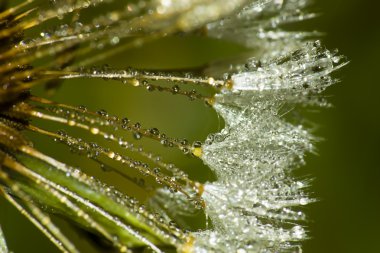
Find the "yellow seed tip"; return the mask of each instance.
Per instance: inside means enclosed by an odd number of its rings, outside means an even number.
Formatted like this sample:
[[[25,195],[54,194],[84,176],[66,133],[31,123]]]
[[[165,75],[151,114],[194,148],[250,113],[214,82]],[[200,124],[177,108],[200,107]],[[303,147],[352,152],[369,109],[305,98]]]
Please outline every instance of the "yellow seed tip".
[[[201,147],[197,147],[192,149],[192,154],[197,157],[201,158],[203,153],[203,151]]]
[[[193,253],[194,251],[194,241],[195,241],[194,237],[190,236],[191,237],[188,237],[186,241],[182,246],[180,250],[181,253]]]

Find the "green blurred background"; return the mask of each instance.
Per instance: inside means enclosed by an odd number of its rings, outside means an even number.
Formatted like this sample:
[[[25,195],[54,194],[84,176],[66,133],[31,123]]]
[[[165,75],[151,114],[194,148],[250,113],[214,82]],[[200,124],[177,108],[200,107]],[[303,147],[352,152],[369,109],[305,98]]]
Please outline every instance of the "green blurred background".
[[[380,159],[380,112],[380,91],[378,77],[380,70],[380,2],[372,0],[316,0],[316,9],[323,16],[300,25],[302,29],[317,30],[327,33],[322,40],[329,49],[337,48],[350,59],[350,64],[336,74],[342,81],[332,87],[326,92],[335,108],[320,110],[316,113],[311,113],[308,117],[319,125],[315,134],[324,138],[318,145],[318,156],[308,155],[308,163],[302,173],[314,178],[312,193],[320,200],[306,209],[310,219],[310,239],[304,243],[304,253],[337,252],[380,252]],[[157,127],[162,131],[176,137],[186,137],[190,140],[204,139],[209,132],[216,131],[222,126],[217,116],[212,110],[201,103],[191,102],[185,98],[127,87],[118,83],[85,80],[81,82],[67,82],[53,98],[58,101],[75,104],[84,104],[95,110],[103,108],[114,114],[126,115],[131,119],[139,121],[147,127]],[[183,68],[201,65],[211,60],[215,60],[234,55],[243,50],[241,47],[222,42],[199,39],[188,39],[183,37],[166,39],[126,53],[109,61],[111,66],[128,66],[152,68]],[[1,200],[0,219],[11,248],[17,253],[24,252],[57,252],[53,246],[38,232],[8,205]],[[194,177],[202,174],[202,179],[211,173],[195,159],[185,158],[180,154],[174,152],[166,155],[167,159],[174,160]],[[46,139],[40,140],[36,146],[58,158],[69,161],[75,165],[83,165],[76,157],[65,152],[63,148]],[[123,180],[99,170],[99,176],[121,188],[125,187]],[[85,248],[90,252],[91,248],[88,244]]]
[[[312,238],[305,243],[305,252],[380,252],[379,238],[380,234],[380,144],[380,82],[378,76],[380,65],[380,18],[379,14],[380,2],[371,0],[318,0],[317,3],[322,12],[323,16],[314,21],[312,26],[321,31],[327,32],[323,42],[330,48],[337,48],[349,58],[350,64],[337,74],[343,81],[327,90],[332,96],[330,100],[336,108],[323,111],[316,119],[320,126],[319,135],[326,139],[318,145],[320,155],[316,157],[310,157],[307,169],[315,178],[313,190],[321,200],[310,208],[309,214],[312,221],[310,228]]]

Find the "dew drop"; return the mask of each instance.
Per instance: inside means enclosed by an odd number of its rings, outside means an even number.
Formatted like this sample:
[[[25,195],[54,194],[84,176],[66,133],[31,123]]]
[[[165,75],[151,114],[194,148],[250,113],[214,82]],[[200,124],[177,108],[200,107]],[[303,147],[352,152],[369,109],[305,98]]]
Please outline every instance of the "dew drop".
[[[112,152],[110,152],[107,154],[110,159],[111,159],[115,158],[116,154],[115,153],[111,151]]]
[[[23,82],[27,82],[25,83],[33,81],[33,77],[31,75],[27,75],[23,80]]]
[[[103,117],[107,117],[108,115],[108,114],[105,110],[101,109],[102,110],[98,110],[97,113],[99,115]]]
[[[215,103],[215,98],[213,97],[209,97],[211,98],[206,98],[205,101],[206,105],[211,106],[213,106]]]
[[[335,55],[332,59],[333,63],[337,63],[336,64],[340,62],[341,58],[342,57],[336,56]]]
[[[202,146],[202,142],[200,141],[196,141],[193,143],[193,147],[196,148],[200,148]]]
[[[187,148],[182,148],[182,151],[185,155],[190,153],[190,150]]]
[[[180,90],[179,86],[178,85],[174,85],[172,88],[172,92],[173,94],[177,94]]]
[[[73,120],[68,120],[67,123],[69,126],[75,126],[76,124],[77,123]]]
[[[306,198],[301,198],[299,201],[299,202],[301,205],[305,205],[308,204],[308,199]]]
[[[297,225],[298,226],[295,226],[291,229],[292,235],[293,236],[298,239],[302,239],[304,237],[305,233],[302,227]]]
[[[127,125],[129,123],[129,119],[125,117],[126,118],[124,118],[121,120],[123,125]]]
[[[154,86],[150,85],[147,85],[146,88],[148,91],[154,91],[155,90]]]
[[[323,69],[323,67],[319,65],[315,66],[312,68],[313,73],[314,72],[317,73],[322,71]]]
[[[134,131],[133,136],[136,140],[140,140],[142,137],[142,136],[139,132],[135,132]]]
[[[132,85],[136,87],[138,87],[140,84],[139,80],[135,79],[134,78],[131,82]]]
[[[90,129],[90,132],[95,135],[97,135],[99,133],[99,129],[94,127]]]
[[[158,136],[159,134],[159,130],[156,128],[152,128],[148,131],[153,135],[154,135]]]
[[[215,83],[215,79],[211,77],[210,78],[209,77],[207,81],[209,85],[214,85]]]
[[[115,45],[119,43],[120,42],[120,38],[116,36],[112,38],[110,42],[111,42],[112,45]]]
[[[194,88],[193,90],[191,90],[188,94],[189,99],[192,101],[196,99],[197,97],[197,92]]]

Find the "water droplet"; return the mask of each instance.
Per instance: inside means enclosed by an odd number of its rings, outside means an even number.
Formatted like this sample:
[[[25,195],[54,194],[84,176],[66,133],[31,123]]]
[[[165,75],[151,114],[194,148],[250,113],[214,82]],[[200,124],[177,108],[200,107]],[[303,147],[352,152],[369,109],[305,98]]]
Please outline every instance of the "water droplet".
[[[340,56],[334,56],[332,59],[333,62],[337,64],[338,63],[340,62],[341,58]]]
[[[190,153],[190,150],[187,148],[182,148],[182,151],[185,155]]]
[[[318,40],[314,42],[313,45],[315,47],[321,47],[321,42]]]
[[[142,137],[142,135],[138,132],[134,132],[133,135],[133,137],[137,140],[141,139]]]
[[[156,88],[152,85],[147,85],[146,88],[148,91],[154,91],[155,89]]]
[[[116,36],[112,38],[110,42],[111,42],[111,45],[115,45],[119,43],[120,42],[120,38]]]
[[[306,198],[301,198],[299,201],[299,202],[301,205],[305,205],[308,204],[308,199]]]
[[[214,85],[215,83],[215,79],[211,77],[210,78],[209,77],[207,81],[209,85]]]
[[[126,118],[124,118],[121,120],[123,125],[127,125],[129,123],[129,119],[125,117]]]
[[[189,98],[191,101],[195,100],[198,96],[197,95],[197,91],[194,89],[193,89],[187,94]]]
[[[177,228],[177,224],[173,221],[170,221],[169,223],[169,227],[172,229],[176,229]]]
[[[108,114],[105,110],[101,109],[102,110],[98,110],[97,113],[99,115],[103,117],[107,117],[108,115]]]
[[[111,159],[115,158],[116,154],[115,153],[111,151],[112,152],[110,152],[107,154],[110,159]]]
[[[193,143],[193,147],[196,148],[198,148],[202,146],[202,142],[200,141],[196,141]]]
[[[153,135],[157,135],[155,136],[159,135],[159,130],[156,128],[152,128],[148,131]]]
[[[33,81],[33,77],[31,75],[27,75],[24,79],[21,80],[26,83],[29,82]]]
[[[59,130],[58,129],[57,134],[63,137],[67,137],[67,133],[63,130]]]
[[[90,132],[95,135],[97,135],[99,133],[99,129],[94,127],[90,129]]]
[[[206,98],[205,101],[206,105],[211,106],[213,106],[215,103],[215,98],[213,97],[209,97],[211,98]]]
[[[199,200],[200,199],[196,199],[192,201],[195,208],[197,209],[201,209],[205,206],[204,205],[203,201]]]
[[[132,85],[136,87],[138,87],[140,84],[139,80],[135,79],[134,78],[131,82]]]
[[[305,235],[305,233],[304,229],[300,226],[296,225],[298,226],[295,226],[291,229],[292,235],[293,236],[298,239],[302,239]]]
[[[172,88],[172,92],[173,94],[177,94],[180,90],[179,86],[178,85],[174,85]]]
[[[322,66],[318,65],[316,67],[315,65],[312,69],[312,71],[316,73],[321,72],[324,68]]]

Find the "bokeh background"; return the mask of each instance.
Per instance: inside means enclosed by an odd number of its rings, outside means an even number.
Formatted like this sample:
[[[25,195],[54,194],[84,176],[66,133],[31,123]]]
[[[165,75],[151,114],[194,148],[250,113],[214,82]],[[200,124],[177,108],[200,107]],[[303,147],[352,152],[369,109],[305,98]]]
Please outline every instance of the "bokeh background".
[[[350,60],[350,64],[335,74],[343,81],[328,89],[327,94],[334,107],[330,109],[324,109],[306,116],[318,125],[315,134],[324,138],[318,145],[318,155],[308,155],[308,163],[300,173],[314,178],[312,192],[320,200],[306,209],[310,219],[310,239],[304,243],[304,252],[309,253],[334,252],[380,252],[380,133],[380,84],[379,80],[380,70],[380,2],[372,0],[316,0],[316,11],[323,14],[318,18],[304,23],[299,28],[326,32],[321,41],[330,49],[338,48]],[[53,96],[54,100],[75,104],[84,104],[95,110],[105,108],[113,114],[126,115],[131,119],[139,121],[147,127],[156,127],[172,136],[186,137],[190,140],[204,139],[208,133],[218,130],[223,124],[214,112],[201,103],[191,102],[187,99],[168,94],[152,93],[110,82],[85,80],[81,82],[68,82]],[[227,43],[200,39],[179,37],[167,39],[147,45],[140,49],[129,51],[108,61],[111,66],[127,66],[151,68],[185,68],[202,65],[210,61],[232,56],[245,50],[238,46]],[[58,252],[51,244],[9,205],[0,201],[0,220],[11,248],[15,253],[26,252]],[[210,176],[208,169],[195,159],[184,158],[181,154],[175,153],[166,154],[167,159],[174,160],[194,177],[205,179]],[[36,146],[60,159],[66,160],[75,165],[83,165],[78,157],[69,154],[62,148],[48,140],[39,138]],[[106,181],[128,190],[124,180],[100,170],[96,173]],[[94,248],[90,245],[83,245],[89,253]],[[40,88],[34,92],[44,94]]]
[[[337,48],[348,57],[351,63],[338,74],[343,82],[330,88],[328,94],[332,95],[330,100],[336,107],[323,111],[318,117],[318,122],[321,126],[318,134],[326,139],[318,145],[319,151],[319,157],[310,157],[307,169],[315,178],[313,190],[321,200],[309,209],[312,222],[310,227],[312,239],[305,243],[305,252],[380,252],[380,247],[378,240],[380,233],[380,186],[379,182],[380,174],[379,154],[380,128],[380,83],[378,76],[380,53],[380,19],[378,11],[380,5],[380,1],[362,0],[320,0],[316,2],[324,15],[317,20],[313,21],[313,26],[321,31],[325,31],[326,35],[323,41],[330,48]]]

